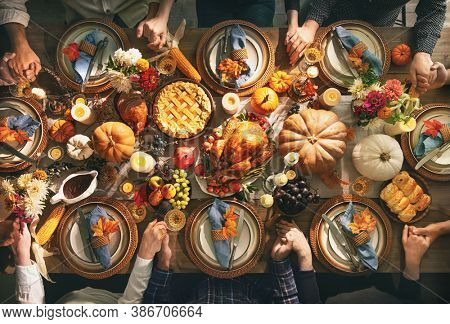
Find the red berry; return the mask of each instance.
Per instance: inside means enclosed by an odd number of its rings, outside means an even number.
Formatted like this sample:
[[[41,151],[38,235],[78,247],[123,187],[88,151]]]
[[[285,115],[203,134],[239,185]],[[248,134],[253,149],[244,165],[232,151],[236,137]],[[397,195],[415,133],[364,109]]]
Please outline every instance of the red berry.
[[[221,189],[217,187],[217,188],[214,189],[215,194],[219,194],[220,190]]]
[[[229,188],[225,187],[222,188],[222,189],[224,193],[228,193],[229,192]]]
[[[210,186],[207,188],[207,190],[209,193],[213,193],[214,192],[214,188]]]
[[[204,171],[203,169],[203,165],[201,164],[199,164],[195,166],[194,171],[195,175],[199,176],[203,175]]]

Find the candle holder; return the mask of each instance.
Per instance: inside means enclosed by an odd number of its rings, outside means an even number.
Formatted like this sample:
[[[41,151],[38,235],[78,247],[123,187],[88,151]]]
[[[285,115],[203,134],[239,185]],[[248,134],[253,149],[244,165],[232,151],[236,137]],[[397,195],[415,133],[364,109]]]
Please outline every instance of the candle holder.
[[[335,88],[329,88],[323,92],[319,97],[319,101],[321,108],[326,109],[330,109],[339,104],[341,99],[341,94],[339,90]]]

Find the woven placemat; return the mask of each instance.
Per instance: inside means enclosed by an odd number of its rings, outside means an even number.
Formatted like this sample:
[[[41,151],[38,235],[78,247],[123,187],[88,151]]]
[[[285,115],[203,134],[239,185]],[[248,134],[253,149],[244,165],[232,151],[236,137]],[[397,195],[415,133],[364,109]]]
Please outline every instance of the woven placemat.
[[[408,164],[409,164],[413,170],[418,162],[415,157],[412,150],[411,145],[410,146],[411,141],[410,137],[411,133],[402,133],[400,141],[401,147],[405,158]],[[414,171],[422,176],[430,180],[437,181],[450,181],[450,174],[437,174],[430,171],[423,167],[422,167]],[[423,113],[429,110],[442,107],[446,108],[450,110],[450,105],[443,103],[436,103],[432,104],[426,105],[419,110],[417,110],[412,113],[412,117],[416,119]]]
[[[386,244],[384,249],[378,257],[379,266],[386,260],[390,253],[392,246],[393,236],[392,227],[388,216],[386,216],[382,209],[372,200],[364,197],[348,194],[345,194],[333,197],[325,201],[317,210],[313,218],[310,230],[310,237],[311,249],[316,257],[325,267],[331,271],[339,274],[343,274],[351,276],[357,276],[364,275],[370,272],[369,268],[356,272],[348,272],[338,269],[329,263],[323,254],[318,243],[319,230],[322,220],[323,222],[321,215],[326,213],[332,207],[343,202],[350,202],[350,201],[363,203],[375,211],[381,219],[386,230]]]
[[[263,86],[268,82],[274,71],[275,61],[275,49],[269,37],[257,26],[249,22],[241,20],[228,20],[212,26],[201,38],[197,47],[196,56],[196,62],[199,73],[207,86],[217,93],[222,95],[228,92],[234,92],[241,96],[247,96],[252,94],[257,89]],[[210,77],[204,64],[203,57],[204,49],[209,39],[219,30],[222,28],[236,24],[237,24],[251,28],[261,35],[264,40],[269,52],[269,62],[266,70],[258,81],[257,81],[251,86],[247,88],[233,90],[227,87],[223,87],[213,79]]]

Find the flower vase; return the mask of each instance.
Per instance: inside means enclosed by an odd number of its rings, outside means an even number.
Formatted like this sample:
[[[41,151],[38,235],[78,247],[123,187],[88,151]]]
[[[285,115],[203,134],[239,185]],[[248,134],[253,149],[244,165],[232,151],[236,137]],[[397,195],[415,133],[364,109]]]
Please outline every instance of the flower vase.
[[[394,124],[390,124],[386,123],[384,127],[384,132],[385,134],[393,137],[400,134],[410,132],[415,129],[416,125],[416,123],[415,119],[411,118],[406,121],[398,121]]]

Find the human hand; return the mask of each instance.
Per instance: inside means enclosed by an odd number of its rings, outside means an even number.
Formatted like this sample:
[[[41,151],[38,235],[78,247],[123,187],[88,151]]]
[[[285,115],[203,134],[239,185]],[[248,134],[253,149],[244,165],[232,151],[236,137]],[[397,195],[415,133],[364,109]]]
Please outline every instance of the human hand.
[[[287,258],[291,252],[293,248],[293,239],[291,235],[290,235],[286,237],[277,236],[274,242],[274,244],[271,251],[271,258],[276,261],[281,261]]]
[[[18,217],[16,220],[12,221],[11,220],[5,221],[0,222],[0,247],[12,245],[14,242],[16,234],[19,232],[20,228],[20,223]]]
[[[418,94],[422,94],[426,92],[430,87],[430,73],[431,67],[433,63],[429,54],[423,52],[419,52],[414,55],[414,57],[410,67],[410,77],[413,89],[414,87],[418,93]]]
[[[155,218],[155,220],[148,224],[148,225],[144,232],[138,254],[140,258],[148,260],[153,259],[156,253],[160,251],[162,242],[164,238],[168,235],[167,232],[167,228],[166,224],[162,221],[158,222]]]
[[[311,249],[306,238],[304,234],[300,229],[294,221],[290,222],[282,220],[276,224],[276,229],[279,236],[288,238],[293,241],[293,250],[297,255],[300,269],[303,271],[308,271],[313,269],[312,260],[312,254]]]
[[[168,271],[170,266],[170,261],[172,256],[172,252],[169,246],[169,235],[165,235],[167,236],[163,239],[162,244],[161,250],[158,255],[158,261],[157,268],[161,269],[162,270]]]
[[[20,230],[14,232],[14,241],[11,246],[14,254],[16,258],[15,260],[17,265],[22,266],[27,266],[31,265],[30,253],[31,243],[31,236],[27,224],[22,222],[20,225]]]
[[[450,220],[445,222],[435,223],[430,224],[423,228],[417,228],[413,226],[409,226],[409,232],[410,234],[426,236],[430,238],[430,244],[432,244],[439,236],[443,234],[445,225],[446,225],[450,224]]]
[[[430,89],[434,89],[439,88],[443,86],[447,83],[448,74],[447,70],[443,64],[439,62],[434,62],[430,70]]]
[[[296,27],[294,23],[288,30],[285,41],[286,49],[289,55],[289,60],[291,65],[294,65],[302,55],[307,46],[314,42],[315,35],[317,30],[319,26],[316,21],[309,20],[304,23],[302,27]]]
[[[167,30],[167,20],[163,17],[156,16],[155,18],[150,19],[146,19],[140,22],[137,28],[136,33],[137,37],[140,38],[143,36],[147,38],[148,42],[147,47],[153,50],[159,49],[166,44],[168,28]]]
[[[405,263],[404,276],[412,280],[418,280],[420,276],[420,267],[421,259],[428,249],[431,243],[430,237],[419,235],[412,234],[410,233],[408,225],[405,225],[403,230],[402,237],[402,242],[405,254]]]
[[[15,57],[9,60],[8,63],[9,68],[13,70],[16,75],[27,79],[28,81],[33,82],[36,78],[41,69],[41,65],[39,57],[35,53],[30,47],[27,43],[16,49],[15,50]]]
[[[5,53],[3,57],[0,62],[0,86],[3,86],[15,84],[18,82],[18,77],[15,75],[14,70],[10,69],[8,65],[8,61],[14,58],[17,55],[14,53]]]

